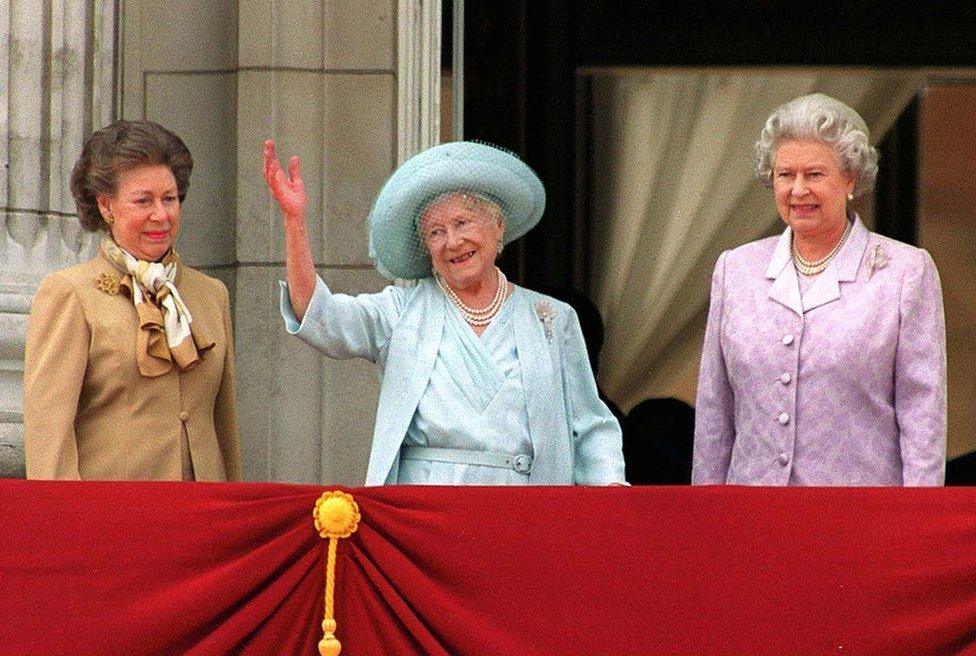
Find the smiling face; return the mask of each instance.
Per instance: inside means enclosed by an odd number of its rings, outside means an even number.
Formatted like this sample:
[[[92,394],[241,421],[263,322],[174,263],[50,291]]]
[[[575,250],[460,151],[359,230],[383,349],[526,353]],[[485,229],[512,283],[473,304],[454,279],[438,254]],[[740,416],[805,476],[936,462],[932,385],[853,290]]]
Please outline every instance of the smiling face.
[[[773,187],[777,208],[782,219],[799,235],[830,235],[842,230],[846,219],[847,196],[854,189],[854,175],[844,170],[834,149],[830,144],[809,138],[783,141],[776,150],[773,166]]]
[[[122,248],[138,259],[157,262],[171,249],[177,236],[179,227],[180,205],[176,180],[171,169],[165,165],[145,165],[120,173],[114,196],[97,196],[99,209],[103,217],[110,222],[110,228],[113,239]]]
[[[426,209],[420,219],[420,232],[431,258],[433,268],[452,289],[459,290],[471,289],[485,283],[491,284],[496,278],[494,264],[504,232],[504,224],[500,212],[493,212],[488,204],[481,200],[462,193],[456,193],[437,200]]]

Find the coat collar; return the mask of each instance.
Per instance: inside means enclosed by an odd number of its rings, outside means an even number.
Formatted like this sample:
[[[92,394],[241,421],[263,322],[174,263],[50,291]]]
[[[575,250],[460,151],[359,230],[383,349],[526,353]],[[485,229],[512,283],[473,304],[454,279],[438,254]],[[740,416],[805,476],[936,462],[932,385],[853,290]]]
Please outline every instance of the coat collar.
[[[806,294],[805,299],[800,296],[798,275],[792,263],[791,245],[792,237],[791,228],[787,227],[777,242],[765,274],[766,278],[774,281],[770,287],[768,296],[801,316],[804,312],[829,303],[841,297],[840,282],[855,282],[868,243],[870,234],[855,212],[851,212],[849,218],[853,223],[851,233],[833,260],[817,278]]]
[[[803,311],[796,270],[792,265],[790,249],[792,233],[791,228],[787,227],[778,241],[765,274],[766,279],[774,279],[767,296],[794,311],[797,315],[802,315]]]

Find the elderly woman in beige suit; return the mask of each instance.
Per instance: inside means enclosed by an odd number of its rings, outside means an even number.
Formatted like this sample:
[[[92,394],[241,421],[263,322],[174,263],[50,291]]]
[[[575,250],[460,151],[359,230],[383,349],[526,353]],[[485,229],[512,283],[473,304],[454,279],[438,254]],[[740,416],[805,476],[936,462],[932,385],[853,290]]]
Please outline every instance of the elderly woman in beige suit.
[[[96,258],[45,277],[31,307],[25,359],[25,442],[28,478],[77,479],[235,480],[241,475],[236,423],[233,346],[228,291],[222,283],[183,264],[174,249],[181,209],[189,183],[193,158],[178,136],[151,121],[119,121],[92,134],[73,170],[70,184],[84,229],[105,232]]]

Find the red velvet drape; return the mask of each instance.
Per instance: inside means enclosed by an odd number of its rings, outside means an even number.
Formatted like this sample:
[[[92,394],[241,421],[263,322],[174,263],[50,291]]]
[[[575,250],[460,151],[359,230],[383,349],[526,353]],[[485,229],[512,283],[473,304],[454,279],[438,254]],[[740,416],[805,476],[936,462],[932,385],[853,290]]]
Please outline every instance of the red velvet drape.
[[[444,488],[405,487],[350,489],[363,514],[359,531],[339,545],[336,615],[344,656],[383,655],[691,655],[833,654],[922,655],[976,654],[976,489],[593,488]],[[315,654],[320,632],[326,542],[315,534],[310,513],[323,488],[267,484],[92,483],[0,481],[0,655]]]

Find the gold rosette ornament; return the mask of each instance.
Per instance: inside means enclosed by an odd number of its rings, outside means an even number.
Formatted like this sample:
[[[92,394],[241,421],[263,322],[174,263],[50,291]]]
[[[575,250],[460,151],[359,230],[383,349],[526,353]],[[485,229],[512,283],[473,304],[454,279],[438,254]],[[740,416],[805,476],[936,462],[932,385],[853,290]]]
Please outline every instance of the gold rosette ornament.
[[[101,272],[95,286],[100,290],[110,295],[117,295],[120,290],[120,280],[115,274],[111,273]]]
[[[338,541],[341,538],[347,538],[357,530],[361,517],[358,505],[350,494],[339,491],[324,492],[316,501],[313,515],[315,527],[321,537],[329,539],[329,546],[326,577],[324,605],[324,618],[322,624],[324,636],[318,644],[320,656],[338,656],[341,651],[341,642],[334,636],[337,626],[334,616],[335,565]]]

